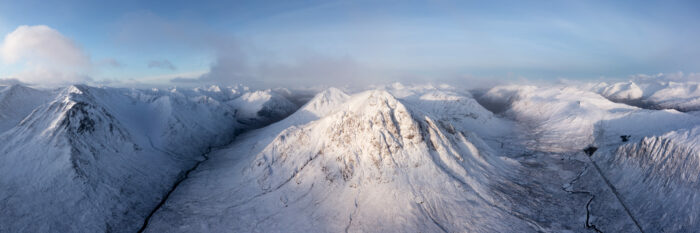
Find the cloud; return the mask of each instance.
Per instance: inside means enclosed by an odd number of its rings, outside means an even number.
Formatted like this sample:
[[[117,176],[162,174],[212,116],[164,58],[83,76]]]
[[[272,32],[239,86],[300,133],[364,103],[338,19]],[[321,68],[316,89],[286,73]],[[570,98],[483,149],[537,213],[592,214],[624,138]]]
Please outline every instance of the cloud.
[[[269,48],[266,42],[257,42],[251,37],[235,37],[227,33],[207,26],[163,18],[150,12],[136,12],[123,17],[116,26],[114,39],[121,45],[145,51],[161,49],[204,52],[203,57],[213,57],[207,73],[197,77],[174,76],[168,82],[181,85],[215,84],[224,85],[241,84],[264,87],[285,85],[289,86],[362,84],[375,81],[378,75],[369,71],[373,69],[352,55],[319,53],[319,49],[310,48],[294,43],[286,44],[280,43],[277,48]],[[177,67],[167,60],[154,60],[148,62],[147,67],[174,70],[182,67]]]
[[[369,68],[362,65],[352,58],[348,56],[337,57],[315,54],[296,57],[289,62],[284,62],[274,59],[252,62],[243,55],[235,56],[230,54],[218,57],[207,73],[197,78],[185,78],[179,77],[171,79],[172,83],[178,83],[235,84],[243,83],[253,86],[280,86],[337,85],[363,85],[368,83]]]
[[[163,69],[176,70],[176,67],[169,61],[165,59],[161,60],[152,60],[148,62],[148,68],[159,68]]]
[[[177,77],[170,80],[171,83],[190,84],[217,84],[222,85],[243,84],[255,87],[285,86],[300,87],[298,86],[363,85],[379,80],[377,71],[348,55],[333,56],[316,52],[311,50],[300,50],[294,53],[288,53],[283,57],[276,56],[275,52],[262,50],[252,44],[230,38],[218,40],[215,50],[216,60],[212,64],[208,72],[198,77]]]
[[[369,73],[370,68],[363,65],[352,57],[348,56],[333,56],[317,54],[306,54],[296,58],[294,62],[290,64],[280,63],[263,63],[258,66],[258,72],[260,76],[275,83],[279,83],[288,85],[296,83],[304,85],[319,84],[329,84],[342,85],[366,83]]]
[[[118,44],[144,51],[161,49],[203,52],[202,57],[214,57],[206,74],[196,77],[174,76],[168,82],[182,85],[215,84],[226,85],[242,83],[251,86],[259,86],[263,87],[286,85],[298,86],[303,85],[323,85],[327,84],[342,85],[347,83],[356,84],[377,80],[368,76],[370,68],[355,57],[343,54],[330,54],[320,53],[315,49],[303,47],[295,43],[289,44],[278,44],[281,48],[268,48],[267,43],[259,43],[249,37],[235,37],[226,32],[203,25],[163,18],[158,15],[148,12],[136,12],[123,17],[116,26],[116,33],[114,37]],[[158,68],[174,70],[179,67],[170,68],[171,61],[166,60],[154,60],[147,63],[148,68]]]
[[[78,46],[74,42],[57,31],[45,25],[29,26],[23,25],[6,35],[0,46],[0,59],[5,65],[19,67],[20,71],[8,77],[24,82],[32,84],[46,86],[89,81],[90,79],[87,74],[91,68],[90,57]]]
[[[8,34],[4,39],[0,52],[5,63],[13,64],[24,60],[39,61],[49,61],[61,65],[78,66],[90,64],[89,57],[75,43],[55,30],[45,25],[31,26],[22,25],[18,27],[16,30]]]

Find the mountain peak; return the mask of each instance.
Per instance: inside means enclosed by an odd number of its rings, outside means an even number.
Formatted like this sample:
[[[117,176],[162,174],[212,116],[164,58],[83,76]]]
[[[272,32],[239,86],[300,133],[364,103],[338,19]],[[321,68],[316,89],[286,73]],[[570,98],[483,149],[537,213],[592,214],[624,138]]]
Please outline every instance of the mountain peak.
[[[632,81],[622,82],[616,83],[607,87],[602,91],[602,95],[614,100],[632,100],[641,98],[643,95],[643,91],[637,84]]]
[[[317,94],[302,107],[301,109],[309,112],[319,117],[328,113],[334,108],[346,101],[351,97],[345,93],[341,90],[336,88],[329,88]]]
[[[356,95],[349,101],[349,109],[357,110],[366,109],[380,108],[387,107],[392,107],[396,105],[400,105],[399,100],[395,98],[392,94],[385,90],[380,89],[378,90],[372,90],[363,92]]]
[[[428,148],[423,141],[420,123],[415,120],[408,108],[386,91],[382,90],[375,90],[356,94],[346,101],[333,112],[316,121],[297,127],[291,127],[281,133],[262,151],[258,155],[258,162],[254,163],[253,169],[258,169],[259,165],[264,164],[282,172],[296,169],[310,158],[302,155],[307,154],[313,158],[321,156],[327,167],[323,169],[328,180],[341,180],[350,181],[360,170],[371,173],[365,175],[370,176],[369,180],[382,179],[391,179],[392,175],[399,166],[417,162],[403,157],[407,151],[420,151]],[[279,178],[285,176],[279,176],[269,179],[264,174],[261,179],[261,189],[269,189],[281,182]],[[315,99],[319,99],[328,93],[343,94],[330,89],[327,93],[319,93]]]
[[[489,152],[487,145],[474,134],[465,133],[452,127],[449,122],[431,118],[412,102],[405,102],[384,90],[372,90],[352,95],[347,100],[334,104],[333,111],[327,114],[319,115],[320,119],[299,124],[281,123],[276,127],[267,128],[267,136],[247,138],[240,142],[240,146],[217,155],[222,163],[229,163],[228,156],[235,154],[241,156],[240,164],[233,168],[223,165],[230,174],[241,174],[222,183],[248,188],[248,191],[222,194],[232,195],[241,200],[247,200],[242,204],[220,203],[233,212],[242,213],[252,205],[257,206],[260,213],[267,215],[284,211],[292,211],[302,218],[310,217],[309,212],[299,211],[304,206],[293,203],[315,203],[313,208],[327,210],[331,221],[344,221],[349,214],[354,221],[365,222],[377,220],[391,222],[390,218],[409,218],[413,216],[424,216],[427,210],[420,210],[420,204],[448,206],[457,205],[454,199],[443,197],[452,196],[473,200],[485,209],[489,208],[490,193],[484,191],[488,180],[500,176],[500,169],[514,169],[512,165]],[[353,210],[359,206],[377,206],[377,202],[396,207],[363,215]],[[334,94],[345,96],[341,91],[327,90],[316,95],[309,106]],[[469,223],[455,223],[453,229],[471,229]],[[382,225],[369,224],[360,226],[365,231]],[[275,232],[280,228],[276,225],[266,230]],[[283,215],[271,215],[271,219],[278,220]],[[495,209],[496,215],[505,216],[499,209]],[[460,212],[441,207],[452,214]],[[277,200],[281,201],[281,205],[269,205]],[[304,224],[316,224],[312,221],[300,221]],[[247,226],[242,226],[242,231],[251,231]],[[214,168],[211,172],[220,172],[220,168]],[[239,225],[238,219],[233,219],[235,224]]]
[[[69,87],[65,88],[65,92],[69,93],[82,94],[89,88],[88,86],[80,84],[74,84],[76,85],[67,86]]]
[[[347,97],[348,95],[343,91],[339,89],[334,87],[329,87],[331,88],[328,88],[319,93],[317,96],[329,97],[338,96],[343,96]]]

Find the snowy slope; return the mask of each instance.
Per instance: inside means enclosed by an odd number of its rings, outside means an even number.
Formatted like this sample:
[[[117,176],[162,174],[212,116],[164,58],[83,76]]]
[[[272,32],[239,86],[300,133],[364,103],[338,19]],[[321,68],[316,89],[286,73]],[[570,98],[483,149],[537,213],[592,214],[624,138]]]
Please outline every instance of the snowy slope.
[[[626,83],[616,83],[606,87],[601,91],[601,95],[602,95],[614,100],[635,100],[641,98],[644,94],[642,89],[633,82],[631,81]]]
[[[49,103],[40,106],[18,125],[0,136],[0,188],[0,205],[6,214],[0,215],[0,232],[133,232],[140,228],[143,220],[168,190],[181,172],[191,167],[212,142],[226,142],[232,138],[237,125],[232,111],[215,102],[193,102],[174,93],[163,95],[136,90],[72,86],[65,89]]]
[[[620,194],[632,213],[638,220],[642,228],[647,232],[691,232],[700,228],[700,224],[697,220],[700,216],[700,197],[698,193],[700,187],[700,125],[689,129],[682,129],[657,136],[645,137],[630,143],[598,153],[595,158],[603,171]]]
[[[197,154],[207,147],[229,143],[232,137],[242,126],[236,122],[235,110],[226,104],[206,95],[173,89],[167,91],[166,90],[121,90],[130,100],[131,104],[119,104],[128,102],[122,101],[113,101],[107,98],[104,103],[113,108],[115,112],[122,114],[123,118],[136,128],[140,130],[139,134],[148,135],[153,143],[161,148],[177,148],[175,154]]]
[[[49,101],[51,96],[49,91],[38,90],[18,84],[14,85],[8,86],[0,86],[0,133],[4,132],[15,126],[19,122],[38,106]]]
[[[451,90],[447,90],[436,88],[432,88],[419,91],[401,98],[406,103],[430,115],[439,122],[448,122],[459,130],[474,132],[482,138],[500,138],[507,137],[512,131],[513,126],[512,122],[497,117],[490,111],[483,107],[470,95],[461,94]]]

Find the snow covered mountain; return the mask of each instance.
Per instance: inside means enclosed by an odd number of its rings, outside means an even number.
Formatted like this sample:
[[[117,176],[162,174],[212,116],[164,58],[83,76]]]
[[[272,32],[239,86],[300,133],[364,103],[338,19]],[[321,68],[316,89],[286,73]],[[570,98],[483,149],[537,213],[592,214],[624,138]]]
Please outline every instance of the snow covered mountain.
[[[5,214],[0,215],[0,232],[132,232],[138,230],[149,213],[187,170],[203,159],[202,154],[212,147],[223,145],[231,141],[242,126],[237,121],[234,109],[210,96],[175,90],[149,90],[98,88],[81,85],[76,85],[64,89],[53,99],[35,109],[15,127],[0,135],[0,203]],[[24,91],[2,92],[6,97],[10,93],[20,93],[25,98],[32,93],[30,88],[12,87]],[[26,103],[22,100],[6,99],[9,104]],[[38,103],[41,98],[37,97],[27,103]]]
[[[611,84],[601,83],[593,85],[593,90],[610,99],[617,102],[621,102],[640,107],[655,109],[674,109],[685,112],[690,111],[696,111],[700,110],[700,83],[692,82],[680,82],[656,80],[645,80],[635,82],[631,81]]]
[[[229,86],[224,87],[215,85],[213,85],[206,87],[198,87],[190,89],[174,88],[169,89],[172,92],[179,92],[187,96],[206,96],[214,99],[220,102],[224,102],[229,101],[238,97],[245,93],[249,92],[250,88],[246,86],[241,85]]]
[[[528,85],[497,86],[477,95],[448,85],[402,85],[397,83],[351,94],[332,87],[309,99],[284,89],[250,90],[244,86],[185,89],[178,88],[145,90],[70,86],[57,93],[18,86],[3,88],[0,94],[0,116],[13,120],[0,135],[0,188],[0,232],[167,232],[585,232],[688,232],[698,228],[700,159],[700,114],[689,112],[696,94],[692,83],[634,82],[609,84],[532,86]]]
[[[642,98],[644,94],[643,90],[637,85],[631,81],[626,83],[616,83],[606,87],[601,91],[601,95],[605,96],[611,99],[620,101],[627,100],[634,100]]]
[[[407,232],[473,231],[480,232],[546,231],[563,231],[580,228],[587,210],[580,208],[562,210],[561,205],[586,206],[586,197],[573,196],[561,188],[562,182],[574,179],[575,173],[558,169],[559,159],[552,159],[549,168],[499,155],[500,149],[492,147],[477,134],[481,131],[487,137],[504,136],[513,132],[506,128],[514,123],[497,117],[482,107],[471,97],[440,89],[405,90],[401,87],[387,90],[372,90],[348,96],[336,89],[330,89],[319,94],[293,115],[268,127],[248,133],[229,147],[212,153],[211,158],[192,174],[153,217],[147,232],[307,232],[328,231],[365,232],[370,231]],[[537,182],[528,181],[533,177],[539,177]],[[492,126],[498,126],[491,132],[486,131]]]
[[[672,82],[668,82],[663,89],[661,89],[655,92],[647,98],[647,101],[655,104],[661,108],[670,109],[676,109],[680,111],[696,111],[700,110],[700,83],[692,83],[688,82],[684,83]]]
[[[504,114],[514,119],[527,132],[525,138],[531,148],[539,151],[562,152],[580,150],[590,145],[596,144],[596,140],[618,142],[621,135],[631,135],[635,138],[663,133],[672,130],[690,126],[700,123],[698,117],[672,110],[648,110],[620,103],[615,103],[595,93],[567,86],[544,87],[526,86],[502,86],[493,88],[482,97],[490,105],[496,105],[505,110]]]
[[[507,159],[493,155],[485,144],[473,133],[461,132],[430,117],[428,112],[409,110],[406,105],[385,91],[370,91],[357,94],[339,104],[347,97],[336,90],[330,90],[318,95],[302,109],[334,109],[329,111],[316,111],[320,119],[295,126],[286,121],[275,124],[268,130],[276,132],[283,128],[276,136],[249,137],[216,155],[217,161],[203,169],[213,176],[198,173],[195,177],[210,180],[202,183],[189,182],[184,190],[191,192],[172,197],[179,201],[167,202],[163,210],[157,214],[149,230],[154,232],[165,231],[298,231],[395,231],[420,229],[428,231],[467,229],[482,230],[510,229],[495,223],[478,224],[464,211],[448,207],[458,205],[461,199],[483,204],[481,209],[473,209],[473,214],[511,218],[516,217],[496,207],[488,192],[486,176],[507,174],[514,164]],[[171,229],[171,221],[184,223],[179,228]],[[453,199],[442,199],[446,195],[458,195]],[[288,128],[274,126],[290,124]],[[528,228],[527,223],[518,226]]]

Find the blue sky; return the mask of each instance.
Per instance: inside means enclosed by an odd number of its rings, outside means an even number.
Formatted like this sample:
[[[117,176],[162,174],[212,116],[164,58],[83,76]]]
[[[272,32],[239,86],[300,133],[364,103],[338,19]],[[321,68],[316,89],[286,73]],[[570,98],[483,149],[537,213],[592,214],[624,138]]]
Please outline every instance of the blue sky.
[[[700,72],[700,47],[696,42],[700,36],[700,4],[693,1],[421,1],[103,1],[69,1],[0,0],[0,35],[11,35],[23,24],[31,27],[24,31],[41,30],[30,26],[44,25],[57,33],[25,33],[21,38],[42,36],[68,39],[91,64],[64,71],[51,59],[34,60],[37,49],[64,51],[41,45],[18,45],[24,50],[13,49],[13,54],[22,58],[0,63],[0,78],[16,78],[21,81],[56,83],[50,78],[30,77],[32,68],[62,74],[61,82],[194,84],[215,83],[311,84],[326,83],[361,83],[400,80],[465,80],[474,77],[505,80],[517,78],[554,79],[560,78],[587,79],[673,72]],[[166,63],[173,66],[150,66]]]

